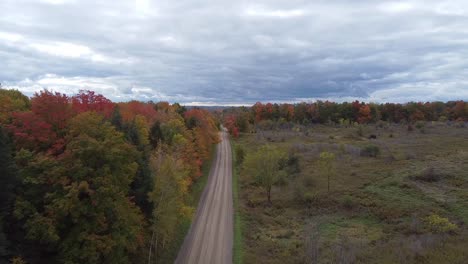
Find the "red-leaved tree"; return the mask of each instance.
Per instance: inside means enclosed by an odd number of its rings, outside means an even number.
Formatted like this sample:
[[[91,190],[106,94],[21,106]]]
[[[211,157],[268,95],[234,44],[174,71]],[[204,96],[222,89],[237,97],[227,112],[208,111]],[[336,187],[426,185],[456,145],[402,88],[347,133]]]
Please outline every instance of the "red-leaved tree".
[[[72,106],[73,109],[77,114],[89,111],[94,111],[103,115],[107,118],[110,117],[114,108],[115,104],[101,94],[97,94],[93,91],[85,90],[81,90],[79,93],[71,98]]]

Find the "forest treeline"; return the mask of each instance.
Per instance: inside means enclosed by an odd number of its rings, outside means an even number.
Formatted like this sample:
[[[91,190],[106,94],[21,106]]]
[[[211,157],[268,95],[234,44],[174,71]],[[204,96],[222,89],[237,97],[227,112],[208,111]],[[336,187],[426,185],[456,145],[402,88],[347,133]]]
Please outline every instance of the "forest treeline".
[[[247,132],[251,124],[258,124],[263,121],[290,122],[307,125],[315,123],[324,124],[350,124],[357,123],[361,124],[374,123],[381,121],[396,123],[406,123],[410,124],[419,121],[468,121],[468,103],[461,101],[439,102],[412,102],[404,104],[392,103],[381,104],[360,102],[359,101],[339,103],[327,101],[317,101],[312,103],[282,104],[262,103],[258,102],[251,107],[236,107],[225,109],[223,111],[224,124],[235,137],[240,132]]]
[[[219,142],[217,122],[208,111],[196,108],[188,110],[178,104],[131,101],[122,103],[114,103],[102,95],[89,91],[82,91],[71,97],[61,93],[44,90],[29,98],[16,90],[0,89],[0,189],[0,262],[31,263],[136,263],[147,262],[150,247],[153,260],[158,258],[173,241],[181,222],[192,216],[194,210],[187,201],[187,195],[193,183],[200,177],[202,164],[209,159],[212,144]]]

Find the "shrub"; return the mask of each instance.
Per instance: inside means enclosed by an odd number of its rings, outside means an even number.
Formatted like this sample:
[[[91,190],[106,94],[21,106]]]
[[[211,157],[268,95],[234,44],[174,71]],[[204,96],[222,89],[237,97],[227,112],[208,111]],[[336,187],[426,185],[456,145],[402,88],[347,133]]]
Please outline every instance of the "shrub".
[[[436,214],[432,214],[432,215],[425,217],[425,221],[428,227],[432,232],[439,233],[443,233],[454,232],[458,228],[456,224],[450,222],[448,218],[442,217]]]
[[[306,183],[307,181],[311,181],[311,177],[307,177],[302,180],[304,181],[298,181],[295,186],[294,191],[295,199],[299,202],[309,206],[317,201],[317,193],[313,191],[311,187],[316,184],[313,182]]]
[[[360,155],[364,157],[377,157],[380,153],[380,148],[377,146],[373,145],[369,145],[361,149],[361,151]]]
[[[312,203],[316,201],[317,200],[317,196],[316,193],[315,193],[311,191],[305,191],[307,192],[303,193],[302,200],[307,203]]]
[[[388,223],[391,223],[395,221],[395,219],[398,219],[405,216],[408,213],[403,209],[401,208],[396,205],[392,205],[379,202],[378,203],[377,201],[376,206],[369,207],[369,210],[382,221],[384,221]]]
[[[355,200],[352,196],[348,195],[347,195],[342,198],[341,203],[344,208],[350,210],[356,207],[357,204]]]
[[[425,122],[421,121],[417,121],[419,122],[416,122],[415,127],[418,129],[423,129],[425,126]]]
[[[436,170],[432,167],[431,167],[424,170],[420,173],[419,174],[412,177],[414,180],[418,180],[428,182],[436,182],[440,180],[441,179],[441,175],[435,171]]]
[[[289,174],[295,174],[301,172],[301,170],[299,162],[299,158],[296,154],[292,153],[290,153],[287,159],[286,164],[287,165],[286,170]]]

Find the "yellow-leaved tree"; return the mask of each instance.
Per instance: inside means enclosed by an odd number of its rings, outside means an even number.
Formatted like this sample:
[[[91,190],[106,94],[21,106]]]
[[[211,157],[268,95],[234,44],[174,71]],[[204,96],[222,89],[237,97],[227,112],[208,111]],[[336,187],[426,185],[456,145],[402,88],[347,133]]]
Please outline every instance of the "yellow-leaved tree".
[[[167,245],[171,243],[176,236],[177,229],[183,220],[190,218],[193,213],[193,208],[185,204],[189,186],[191,182],[188,172],[181,159],[177,159],[173,154],[166,152],[160,145],[151,156],[150,165],[153,175],[154,182],[153,189],[148,195],[150,200],[154,205],[152,214],[151,223],[152,236],[150,241],[149,262],[151,263],[151,257],[157,258],[160,257]]]

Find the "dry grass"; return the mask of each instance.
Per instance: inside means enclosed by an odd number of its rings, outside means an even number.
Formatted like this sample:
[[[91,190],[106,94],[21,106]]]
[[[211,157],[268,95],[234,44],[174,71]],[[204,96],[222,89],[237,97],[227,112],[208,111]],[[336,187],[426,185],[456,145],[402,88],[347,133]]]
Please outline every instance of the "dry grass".
[[[245,134],[236,142],[245,148],[247,153],[266,143],[275,145],[299,157],[301,173],[288,176],[285,185],[277,187],[272,192],[273,207],[266,206],[263,191],[250,184],[248,175],[240,171],[240,184],[241,210],[244,221],[244,263],[316,263],[351,263],[355,262],[376,263],[397,263],[403,260],[412,263],[440,263],[442,256],[455,261],[465,259],[468,242],[466,238],[468,219],[468,128],[458,128],[440,123],[430,123],[425,125],[423,133],[416,129],[409,133],[406,126],[387,125],[382,128],[375,126],[363,127],[362,136],[358,135],[355,127],[332,127],[326,126],[296,127],[286,130],[262,131],[256,134]],[[326,192],[327,181],[317,170],[317,157],[323,150],[336,154],[337,175],[331,179],[331,193]],[[433,234],[422,219],[432,214],[436,214],[446,218],[458,226],[457,232],[446,234]],[[369,145],[376,145],[380,150],[378,157],[361,157],[361,150]],[[370,134],[376,135],[376,139],[368,140]]]

